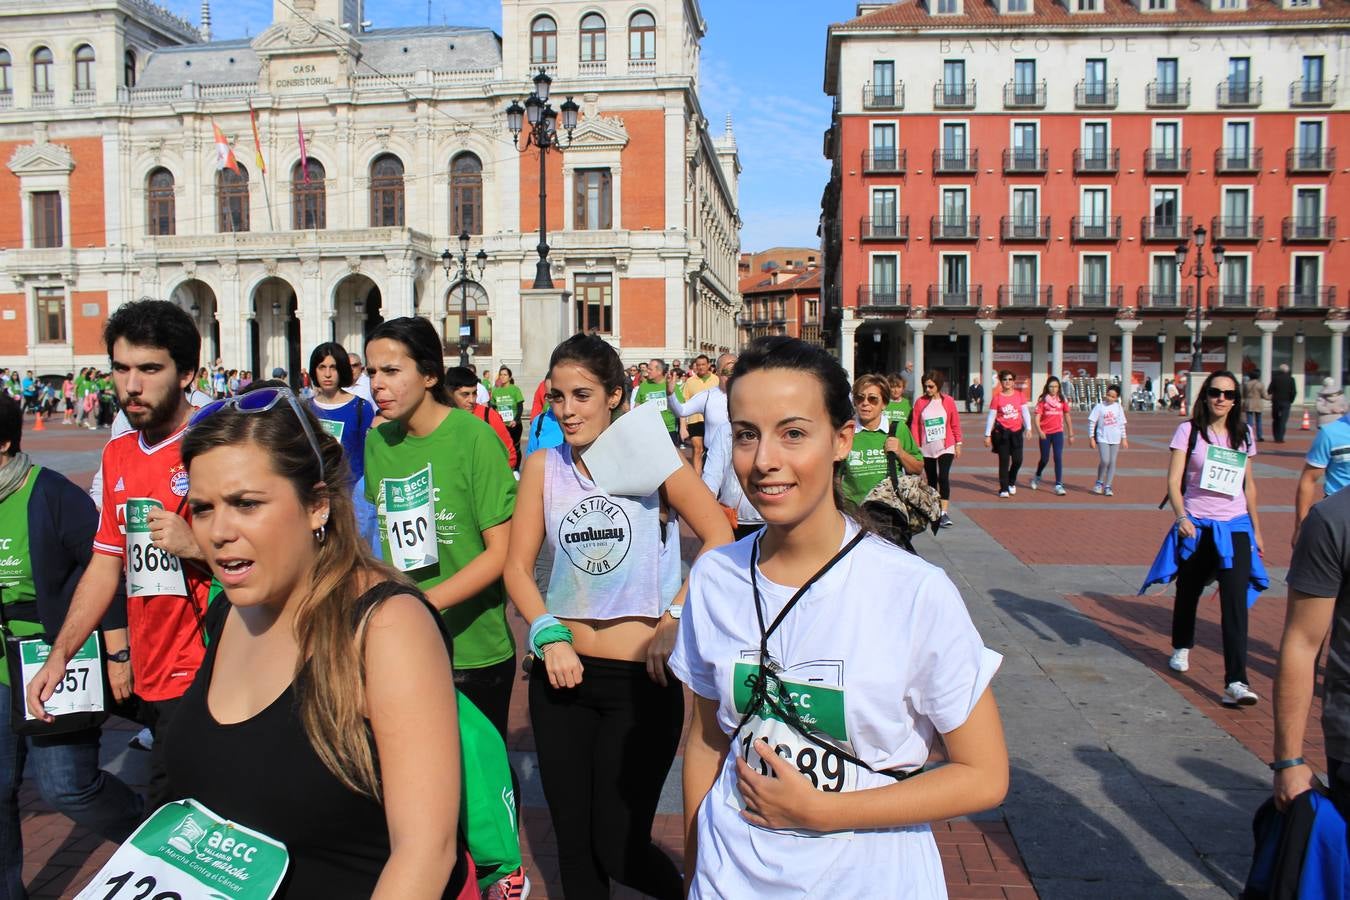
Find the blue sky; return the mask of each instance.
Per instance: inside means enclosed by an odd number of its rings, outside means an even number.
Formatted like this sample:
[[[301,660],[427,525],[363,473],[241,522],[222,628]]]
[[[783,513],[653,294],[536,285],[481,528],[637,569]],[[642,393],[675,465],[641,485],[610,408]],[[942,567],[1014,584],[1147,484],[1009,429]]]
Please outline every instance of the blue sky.
[[[815,246],[820,196],[830,170],[821,153],[821,135],[829,125],[830,103],[821,90],[826,26],[851,17],[856,5],[848,0],[700,0],[708,28],[702,51],[701,100],[714,135],[720,134],[726,114],[732,114],[744,170],[741,183],[742,247],[746,251],[778,246]],[[219,0],[212,4],[214,37],[224,39],[256,35],[271,24],[272,0]],[[431,0],[431,22],[461,25],[485,25],[501,32],[500,0]],[[366,15],[376,27],[427,24],[427,0],[367,0]],[[171,0],[165,5],[194,22],[199,21],[200,3]]]

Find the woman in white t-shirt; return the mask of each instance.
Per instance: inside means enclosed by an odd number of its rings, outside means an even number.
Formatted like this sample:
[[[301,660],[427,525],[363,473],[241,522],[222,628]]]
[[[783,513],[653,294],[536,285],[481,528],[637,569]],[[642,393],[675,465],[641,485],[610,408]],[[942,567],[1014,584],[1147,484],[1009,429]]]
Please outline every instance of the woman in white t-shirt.
[[[1100,495],[1113,496],[1113,482],[1120,449],[1128,449],[1126,430],[1127,421],[1124,409],[1120,401],[1120,387],[1113,383],[1106,390],[1104,398],[1095,405],[1089,414],[1089,435],[1091,447],[1099,452],[1099,462],[1096,481],[1092,493]]]
[[[838,479],[854,435],[848,377],[827,351],[780,335],[754,340],[740,357],[729,387],[734,467],[747,496],[766,520],[764,531],[708,553],[695,564],[670,669],[693,690],[696,707],[683,761],[687,875],[691,898],[867,896],[945,898],[942,864],[928,823],[996,806],[1007,792],[1008,764],[1001,723],[989,684],[1002,658],[984,647],[955,586],[940,569],[863,530],[844,514]],[[940,733],[950,761],[936,770],[921,772]]]

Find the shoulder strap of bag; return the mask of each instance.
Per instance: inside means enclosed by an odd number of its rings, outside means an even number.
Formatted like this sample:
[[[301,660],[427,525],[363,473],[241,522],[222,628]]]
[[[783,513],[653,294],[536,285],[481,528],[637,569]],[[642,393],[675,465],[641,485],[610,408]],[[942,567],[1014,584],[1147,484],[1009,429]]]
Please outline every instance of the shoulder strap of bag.
[[[1182,497],[1186,492],[1186,479],[1185,475],[1186,471],[1189,467],[1189,463],[1193,455],[1199,434],[1192,421],[1192,426],[1188,437],[1186,453],[1180,490]],[[1169,499],[1165,493],[1158,507],[1160,510],[1165,508]]]

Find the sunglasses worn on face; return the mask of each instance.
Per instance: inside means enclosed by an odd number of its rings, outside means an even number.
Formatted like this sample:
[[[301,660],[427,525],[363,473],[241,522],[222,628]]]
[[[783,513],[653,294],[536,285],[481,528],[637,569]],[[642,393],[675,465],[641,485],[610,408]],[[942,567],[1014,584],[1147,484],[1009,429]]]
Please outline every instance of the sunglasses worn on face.
[[[883,402],[881,397],[874,395],[855,395],[854,399],[856,403],[860,404],[864,403],[873,404],[879,404]]]
[[[189,420],[189,427],[194,427],[206,419],[224,409],[232,408],[243,414],[261,413],[270,410],[283,400],[288,404],[297,417],[318,462],[321,476],[324,477],[325,468],[321,451],[315,434],[304,411],[291,391],[285,388],[266,388],[211,402],[198,409]]]
[[[1206,391],[1208,399],[1219,399],[1221,397],[1230,401],[1236,401],[1238,397],[1238,390],[1228,390],[1211,387]]]

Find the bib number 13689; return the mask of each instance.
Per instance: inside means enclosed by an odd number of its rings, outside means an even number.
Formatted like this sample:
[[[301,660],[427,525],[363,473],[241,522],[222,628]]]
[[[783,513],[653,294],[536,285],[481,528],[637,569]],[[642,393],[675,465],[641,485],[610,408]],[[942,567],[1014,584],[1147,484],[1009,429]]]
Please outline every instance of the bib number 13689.
[[[129,900],[183,900],[182,895],[175,891],[155,891],[159,884],[153,875],[145,875],[131,885],[131,889],[124,894],[123,891],[137,874],[131,870],[108,879],[105,883],[110,889],[101,900],[118,900],[118,898],[129,898]]]

